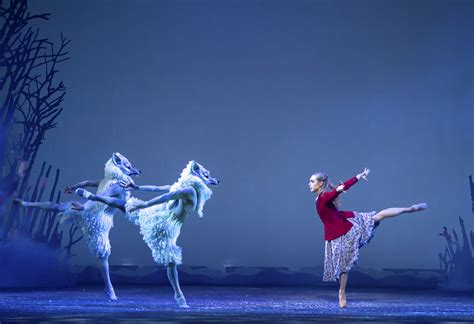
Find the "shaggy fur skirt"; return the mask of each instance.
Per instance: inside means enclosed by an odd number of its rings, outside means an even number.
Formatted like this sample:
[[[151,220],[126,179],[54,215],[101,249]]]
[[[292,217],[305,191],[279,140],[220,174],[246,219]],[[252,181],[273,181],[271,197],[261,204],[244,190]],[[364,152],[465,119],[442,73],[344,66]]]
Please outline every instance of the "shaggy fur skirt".
[[[351,268],[357,264],[359,253],[359,249],[369,243],[369,242],[373,237],[373,233],[378,224],[374,223],[373,216],[378,213],[374,210],[373,212],[363,213],[354,212],[354,218],[347,218],[353,225],[351,229],[344,235],[336,239],[329,241],[325,241],[325,255],[323,281],[335,281],[339,279],[341,273],[347,273]]]
[[[136,198],[131,198],[127,201],[126,208],[126,216],[131,222],[140,227],[140,233],[148,246],[152,252],[152,255],[156,263],[162,265],[167,265],[171,263],[182,264],[182,249],[176,243],[182,223],[176,219],[172,211],[166,208],[166,204],[157,205],[142,209],[139,209],[132,212],[128,212],[131,205],[140,200]]]
[[[111,247],[109,237],[109,233],[113,225],[113,215],[103,212],[98,203],[90,209],[83,211],[76,211],[69,207],[66,211],[58,214],[61,222],[72,220],[81,230],[90,252],[94,257],[103,258],[107,258],[111,253]]]

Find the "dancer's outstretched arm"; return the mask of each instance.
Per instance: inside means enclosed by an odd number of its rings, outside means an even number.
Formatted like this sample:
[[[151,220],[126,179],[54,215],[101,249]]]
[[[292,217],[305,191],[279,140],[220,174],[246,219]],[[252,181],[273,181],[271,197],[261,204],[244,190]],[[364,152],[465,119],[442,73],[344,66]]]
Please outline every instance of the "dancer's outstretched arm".
[[[80,188],[79,188],[75,190],[76,194],[89,200],[94,201],[100,202],[108,205],[108,206],[120,209],[123,212],[125,212],[125,206],[126,202],[124,200],[117,198],[105,195],[94,194],[84,189]]]
[[[168,192],[170,191],[171,185],[158,186],[150,185],[138,185],[133,189],[149,192]]]
[[[185,188],[183,189],[167,193],[152,199],[148,201],[142,202],[138,202],[132,207],[128,210],[131,212],[135,211],[136,209],[140,209],[149,207],[167,202],[171,200],[185,199],[188,200],[194,200],[194,197],[196,197],[196,191],[192,188]]]
[[[72,186],[66,186],[64,190],[64,193],[73,193],[75,189],[86,187],[98,187],[100,183],[101,180],[100,179],[98,180],[86,180],[78,183]]]
[[[165,193],[170,191],[171,185],[158,186],[152,185],[137,185],[132,181],[123,181],[123,180],[119,182],[121,186],[126,189],[130,189],[139,190],[147,192],[154,192]]]
[[[364,171],[358,174],[354,177],[348,180],[337,187],[333,190],[322,195],[322,197],[321,197],[326,203],[331,202],[336,198],[338,197],[340,193],[347,190],[351,187],[361,179],[366,180],[367,182],[367,177],[370,172],[370,170],[366,168],[365,167]]]

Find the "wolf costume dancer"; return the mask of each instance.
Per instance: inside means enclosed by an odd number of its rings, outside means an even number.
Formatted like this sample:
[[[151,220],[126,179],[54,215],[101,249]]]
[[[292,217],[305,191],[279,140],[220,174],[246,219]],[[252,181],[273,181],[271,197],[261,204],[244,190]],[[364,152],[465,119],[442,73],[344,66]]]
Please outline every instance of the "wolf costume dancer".
[[[113,215],[114,209],[106,205],[97,202],[89,201],[82,205],[80,203],[72,201],[62,203],[44,202],[28,202],[18,199],[15,201],[24,207],[39,208],[58,212],[62,222],[67,221],[73,221],[81,230],[90,251],[92,255],[98,259],[99,268],[101,272],[105,285],[105,291],[110,300],[116,300],[117,298],[110,280],[108,258],[111,252],[111,247],[109,237],[110,230],[113,226]],[[77,188],[85,186],[98,187],[97,193],[122,199],[128,199],[130,195],[129,191],[120,186],[121,181],[131,182],[131,176],[141,174],[140,170],[133,168],[128,159],[119,153],[113,153],[112,157],[106,162],[104,172],[104,178],[101,180],[87,180],[79,183],[71,187],[66,187],[65,192],[70,193]]]
[[[339,299],[339,306],[342,308],[346,307],[347,303],[345,290],[347,281],[347,272],[358,262],[359,249],[367,244],[373,236],[373,231],[383,219],[400,215],[400,214],[421,211],[427,208],[427,204],[423,203],[403,208],[389,208],[378,212],[362,213],[350,211],[338,211],[340,193],[347,190],[361,179],[366,180],[370,170],[366,168],[363,172],[343,183],[337,187],[331,184],[327,175],[323,173],[317,173],[312,175],[309,182],[310,191],[317,193],[316,204],[316,210],[324,226],[325,254],[323,281],[336,281],[338,278],[340,282]]]
[[[140,232],[149,248],[156,263],[167,266],[167,272],[169,280],[174,290],[174,297],[179,307],[188,307],[184,296],[180,288],[177,267],[182,261],[182,252],[180,247],[175,244],[179,236],[181,227],[189,213],[196,211],[201,218],[205,202],[211,197],[212,192],[208,185],[217,185],[220,181],[211,177],[208,171],[201,165],[194,161],[190,161],[182,172],[179,179],[172,186],[137,186],[132,182],[122,184],[126,187],[151,191],[170,191],[149,201],[143,201],[136,198],[131,198],[127,200],[113,198],[101,195],[95,195],[83,189],[77,189],[75,193],[90,200],[99,201],[122,210],[130,221],[136,225],[140,226]]]

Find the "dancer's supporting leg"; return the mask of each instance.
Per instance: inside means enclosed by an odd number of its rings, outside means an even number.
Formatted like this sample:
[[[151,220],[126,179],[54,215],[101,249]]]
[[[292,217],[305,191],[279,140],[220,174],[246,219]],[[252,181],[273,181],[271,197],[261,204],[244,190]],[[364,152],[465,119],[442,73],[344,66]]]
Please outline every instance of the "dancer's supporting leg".
[[[99,257],[98,260],[98,265],[105,284],[105,286],[104,290],[108,296],[110,300],[117,300],[112,284],[110,279],[109,270],[108,256],[104,257]]]
[[[189,307],[186,302],[184,295],[180,288],[177,267],[176,263],[169,263],[167,267],[167,272],[168,278],[173,288],[174,292],[174,298],[176,302],[177,302],[179,307],[183,308],[187,308]]]
[[[428,207],[426,203],[421,203],[419,204],[413,205],[409,207],[395,208],[391,208],[385,209],[377,213],[373,218],[376,223],[381,221],[387,218],[394,217],[404,213],[410,213],[424,210]]]
[[[345,272],[344,272],[340,274],[339,283],[340,281],[339,298],[339,305],[341,308],[345,308],[347,304],[346,295],[345,291],[347,282],[348,274]]]
[[[120,208],[123,212],[125,209],[125,203],[123,200],[116,198],[107,196],[97,195],[90,192],[81,188],[75,190],[76,194],[85,198],[89,200],[101,202],[113,207]],[[111,300],[117,300],[110,278],[109,269],[108,256],[104,257],[99,257],[98,262],[99,269],[103,278],[105,286],[104,290],[110,299]]]

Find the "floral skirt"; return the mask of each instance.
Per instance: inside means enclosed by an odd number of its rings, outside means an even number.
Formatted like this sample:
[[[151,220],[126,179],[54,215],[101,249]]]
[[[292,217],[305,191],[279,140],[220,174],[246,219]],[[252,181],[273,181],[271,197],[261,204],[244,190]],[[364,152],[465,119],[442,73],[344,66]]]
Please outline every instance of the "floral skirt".
[[[354,212],[354,218],[347,218],[353,225],[351,229],[344,235],[336,239],[329,241],[325,241],[325,255],[323,281],[335,281],[339,279],[341,273],[346,273],[357,263],[359,255],[359,249],[369,243],[373,236],[374,229],[379,225],[375,223],[373,218],[377,211],[372,211],[374,212],[362,213]]]

